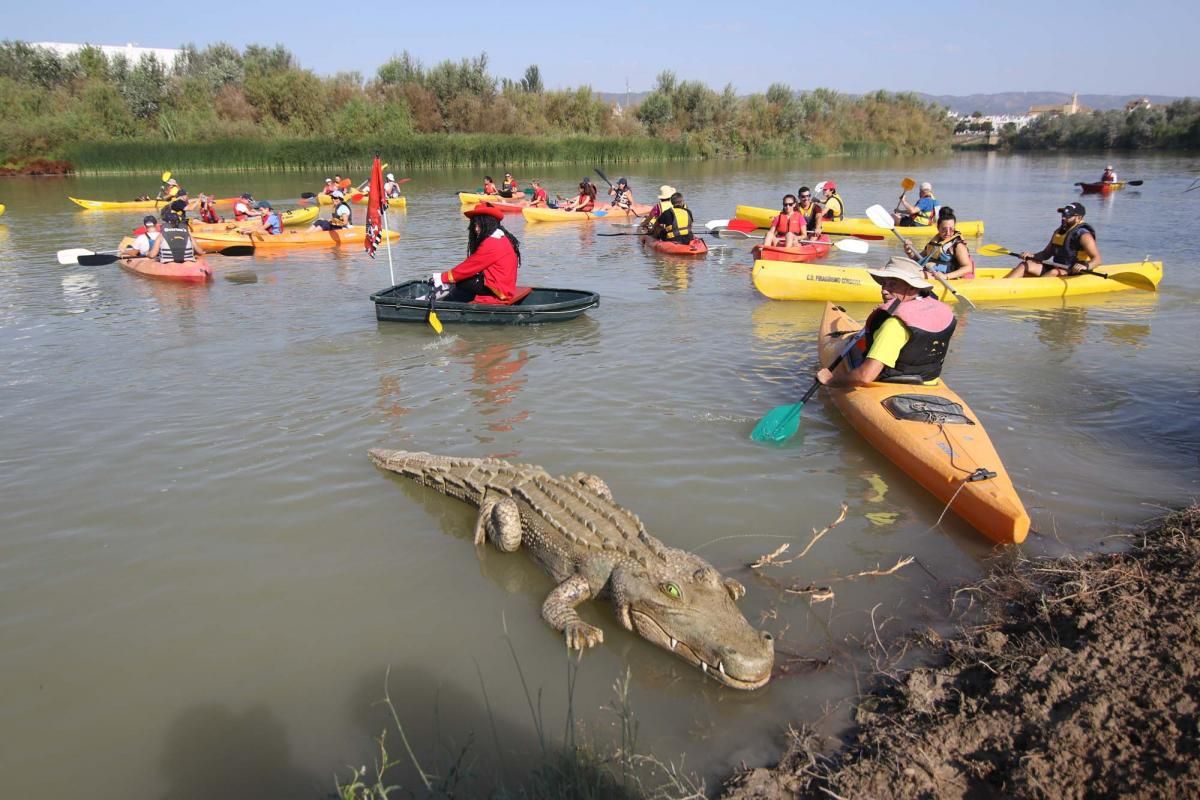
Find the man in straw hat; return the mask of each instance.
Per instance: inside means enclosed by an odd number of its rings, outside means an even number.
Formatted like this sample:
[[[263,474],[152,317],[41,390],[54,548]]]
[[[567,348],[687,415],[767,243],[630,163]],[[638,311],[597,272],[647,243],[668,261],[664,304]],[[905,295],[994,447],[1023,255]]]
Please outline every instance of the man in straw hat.
[[[908,258],[892,257],[882,269],[867,271],[880,286],[883,303],[871,313],[865,324],[866,334],[854,348],[862,351],[849,353],[836,374],[825,368],[818,370],[817,380],[824,385],[835,387],[855,387],[877,382],[889,382],[934,385],[940,375],[947,348],[956,326],[956,320],[950,307],[933,297],[929,291],[933,285],[924,278],[921,266]]]
[[[645,233],[651,230],[658,216],[662,214],[665,210],[672,208],[671,201],[672,196],[677,193],[675,187],[668,185],[661,185],[658,194],[658,201],[643,219],[641,225],[641,232]]]
[[[463,213],[468,219],[468,258],[449,270],[432,274],[431,281],[435,291],[452,287],[444,299],[448,301],[501,304],[510,303],[515,295],[520,258],[519,241],[501,223],[504,213],[490,203],[482,202]]]

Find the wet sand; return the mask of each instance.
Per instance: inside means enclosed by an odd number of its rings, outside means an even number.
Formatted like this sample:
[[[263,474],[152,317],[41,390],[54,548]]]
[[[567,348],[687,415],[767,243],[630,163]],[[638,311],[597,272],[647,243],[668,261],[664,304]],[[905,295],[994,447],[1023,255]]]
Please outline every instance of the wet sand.
[[[1128,535],[1128,551],[1057,559],[1017,559],[996,568],[982,583],[958,590],[956,603],[973,601],[969,619],[951,639],[929,631],[906,640],[928,654],[927,666],[904,670],[883,665],[855,706],[855,728],[841,741],[831,741],[803,723],[788,731],[787,749],[776,768],[747,770],[728,782],[726,799],[771,798],[1194,797],[1200,794],[1200,736],[1197,729],[1200,678],[1200,505],[1167,516],[1153,528]],[[903,651],[894,641],[887,651]]]

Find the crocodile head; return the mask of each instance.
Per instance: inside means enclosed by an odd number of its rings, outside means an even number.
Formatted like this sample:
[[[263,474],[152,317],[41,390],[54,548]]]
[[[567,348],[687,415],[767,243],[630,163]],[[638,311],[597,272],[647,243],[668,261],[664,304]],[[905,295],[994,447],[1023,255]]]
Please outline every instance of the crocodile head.
[[[695,556],[677,551],[691,562],[684,570],[619,571],[613,574],[613,597],[618,619],[628,629],[688,662],[726,686],[746,690],[758,689],[769,681],[774,659],[774,646],[772,636],[751,626],[735,603],[745,592],[741,584],[732,579],[723,577],[714,568]]]

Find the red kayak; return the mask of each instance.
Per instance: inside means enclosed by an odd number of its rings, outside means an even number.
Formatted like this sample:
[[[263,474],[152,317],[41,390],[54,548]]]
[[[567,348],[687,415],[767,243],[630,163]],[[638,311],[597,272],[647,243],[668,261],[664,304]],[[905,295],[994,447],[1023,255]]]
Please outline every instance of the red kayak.
[[[1080,188],[1082,194],[1108,194],[1112,192],[1123,188],[1126,184],[1123,180],[1116,182],[1081,182],[1077,184]]]
[[[698,236],[692,239],[690,243],[684,244],[663,240],[657,240],[647,236],[639,236],[643,243],[660,252],[674,255],[693,256],[702,256],[708,253],[708,248],[706,242]]]
[[[825,258],[831,249],[830,238],[826,235],[822,235],[818,239],[793,247],[755,245],[752,249],[752,255],[757,260],[762,260],[792,262],[810,262]]]
[[[212,271],[202,255],[197,255],[195,261],[161,263],[154,259],[121,257],[118,262],[123,269],[145,277],[186,282],[203,283],[211,279]],[[118,246],[119,251],[132,246],[133,237],[125,237]]]

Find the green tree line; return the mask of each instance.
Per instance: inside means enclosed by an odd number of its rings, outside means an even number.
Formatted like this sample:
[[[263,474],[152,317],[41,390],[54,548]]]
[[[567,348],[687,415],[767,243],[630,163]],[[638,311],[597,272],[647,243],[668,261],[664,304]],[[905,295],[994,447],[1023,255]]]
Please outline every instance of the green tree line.
[[[1019,130],[1006,126],[1002,130],[1002,145],[1019,150],[1035,150],[1058,149],[1077,150],[1200,149],[1200,101],[1188,98],[1172,102],[1168,105],[1124,110],[1097,111],[1082,114],[1041,116]]]
[[[22,42],[0,42],[0,98],[7,100],[7,113],[0,121],[0,164],[11,165],[38,158],[66,159],[83,171],[154,169],[165,158],[182,168],[314,168],[358,164],[370,152],[386,152],[394,163],[409,165],[479,165],[767,155],[813,155],[848,152],[919,153],[949,148],[953,129],[943,110],[910,94],[874,93],[855,98],[826,89],[798,92],[783,84],[772,85],[765,94],[738,95],[731,85],[719,92],[663,71],[650,95],[631,109],[612,104],[588,88],[547,91],[540,68],[532,64],[518,81],[491,75],[486,54],[427,67],[406,52],[382,64],[371,79],[350,71],[324,78],[301,66],[286,47],[250,45],[242,51],[223,43],[200,49],[188,44],[170,68],[148,54],[135,63],[88,46],[66,57]]]

